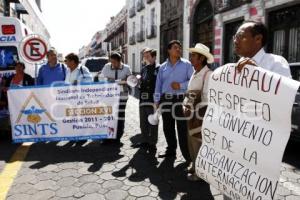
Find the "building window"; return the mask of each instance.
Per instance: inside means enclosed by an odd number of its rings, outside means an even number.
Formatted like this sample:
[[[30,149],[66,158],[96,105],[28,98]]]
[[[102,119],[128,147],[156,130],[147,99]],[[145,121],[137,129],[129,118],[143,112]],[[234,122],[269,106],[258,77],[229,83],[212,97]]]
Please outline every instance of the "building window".
[[[135,53],[132,53],[132,71],[135,72],[136,72],[135,67],[136,69],[135,62]]]
[[[144,31],[145,23],[144,16],[142,15],[140,19],[140,25],[141,23],[140,30],[140,31]]]
[[[270,36],[270,42],[268,48],[269,51],[275,54],[281,55],[286,58],[290,62],[300,62],[300,8],[300,4],[298,5],[281,9],[276,11],[270,12],[269,17],[269,23],[268,21],[270,32],[269,30]]]
[[[137,0],[137,10],[138,12],[144,9],[145,7],[145,5],[144,0]]]
[[[129,17],[131,18],[135,16],[136,14],[135,4],[135,0],[131,0],[130,3],[131,1],[129,11]]]
[[[135,40],[135,31],[136,33],[135,29],[136,25],[135,22],[132,22],[132,32],[130,37],[129,38],[129,43],[130,45],[134,45],[136,43]]]
[[[238,55],[235,54],[234,50],[234,46],[233,37],[235,34],[240,25],[243,23],[243,19],[238,21],[226,24],[225,26],[224,33],[224,49],[224,56],[223,63],[234,63],[238,61],[239,59]]]
[[[213,39],[213,9],[211,4],[209,0],[203,0],[201,1],[200,1],[196,8],[193,18],[192,17],[193,21],[192,34],[192,46],[193,46],[197,43],[202,43],[209,47],[211,49],[212,49]]]
[[[147,37],[148,39],[153,38],[155,38],[157,34],[156,18],[155,12],[155,8],[152,8],[150,14],[150,21],[149,25],[147,29]]]
[[[137,42],[141,42],[145,40],[145,20],[143,14],[140,18],[140,30],[137,34]]]

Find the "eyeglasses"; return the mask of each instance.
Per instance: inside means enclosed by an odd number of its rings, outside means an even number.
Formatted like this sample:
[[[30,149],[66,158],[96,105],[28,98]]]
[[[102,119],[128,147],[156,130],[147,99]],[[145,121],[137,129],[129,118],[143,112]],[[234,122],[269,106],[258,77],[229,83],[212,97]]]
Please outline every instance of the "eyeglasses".
[[[245,35],[242,33],[238,33],[234,35],[233,35],[232,39],[235,40],[241,40],[245,38]]]

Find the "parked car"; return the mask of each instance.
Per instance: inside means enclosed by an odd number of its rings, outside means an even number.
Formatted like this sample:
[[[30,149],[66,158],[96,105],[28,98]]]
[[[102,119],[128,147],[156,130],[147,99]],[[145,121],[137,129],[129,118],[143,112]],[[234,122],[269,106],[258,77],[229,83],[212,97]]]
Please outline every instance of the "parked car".
[[[291,139],[296,141],[300,141],[300,88],[299,88],[297,93],[292,111],[292,128]],[[290,66],[292,77],[295,80],[300,81],[300,62],[296,63],[291,63]]]
[[[100,79],[98,77],[101,72],[102,68],[103,70],[104,65],[108,63],[108,57],[90,57],[83,59],[81,62],[81,64],[87,67],[91,73],[94,78],[94,82],[95,80],[96,82]]]

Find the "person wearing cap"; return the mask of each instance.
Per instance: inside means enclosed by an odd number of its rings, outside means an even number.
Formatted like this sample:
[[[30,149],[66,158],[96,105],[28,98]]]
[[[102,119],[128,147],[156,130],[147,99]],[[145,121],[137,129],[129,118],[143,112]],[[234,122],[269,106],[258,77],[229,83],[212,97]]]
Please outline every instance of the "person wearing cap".
[[[154,100],[156,107],[160,109],[162,114],[163,124],[163,129],[165,136],[167,144],[167,148],[164,154],[159,155],[160,158],[167,157],[176,157],[177,140],[176,136],[175,123],[177,128],[177,134],[179,142],[180,149],[183,156],[187,163],[187,164],[191,162],[188,149],[187,140],[187,121],[183,115],[182,104],[187,87],[190,79],[194,71],[192,65],[188,60],[181,58],[182,48],[180,41],[176,40],[172,40],[168,45],[168,51],[169,57],[161,66],[158,73],[156,81],[155,93]]]
[[[57,51],[53,48],[51,48],[47,53],[47,58],[48,62],[46,64],[41,66],[38,73],[37,81],[37,85],[50,85],[56,82],[64,82],[66,77],[66,73],[67,69],[65,65],[61,63],[58,62],[57,57]]]
[[[117,136],[116,140],[106,140],[103,144],[113,143],[117,145],[123,145],[120,141],[124,133],[125,115],[125,111],[128,98],[128,92],[129,94],[128,86],[126,81],[128,77],[132,74],[129,66],[121,62],[122,61],[122,57],[120,53],[116,52],[112,52],[110,56],[110,62],[105,65],[102,70],[101,75],[109,81],[112,82],[117,82],[121,87],[120,99],[119,104],[118,123],[117,132]]]
[[[141,69],[140,90],[139,115],[140,113],[140,126],[142,137],[142,143],[133,144],[132,147],[137,148],[141,147],[147,151],[152,155],[155,155],[156,151],[156,145],[158,138],[158,125],[154,125],[150,124],[148,120],[148,116],[154,113],[154,104],[153,95],[155,90],[156,78],[159,70],[159,66],[156,62],[156,56],[157,54],[155,49],[145,48],[143,52],[143,59],[146,65]]]
[[[185,98],[183,104],[183,108],[185,116],[189,118],[188,125],[188,145],[190,156],[192,160],[192,165],[189,171],[188,180],[194,181],[201,180],[195,173],[195,162],[197,155],[202,143],[201,129],[202,123],[202,118],[204,115],[207,107],[207,103],[208,81],[212,71],[208,68],[207,63],[213,63],[214,59],[213,55],[210,52],[209,48],[203,44],[197,42],[196,47],[188,49],[191,54],[190,60],[193,66],[195,71],[192,76],[189,82]]]

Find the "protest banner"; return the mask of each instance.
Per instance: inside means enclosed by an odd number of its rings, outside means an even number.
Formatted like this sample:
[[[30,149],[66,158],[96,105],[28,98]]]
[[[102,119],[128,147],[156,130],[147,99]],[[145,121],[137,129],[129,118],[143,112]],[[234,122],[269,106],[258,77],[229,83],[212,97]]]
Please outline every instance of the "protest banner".
[[[203,143],[198,153],[196,161],[196,172],[198,176],[212,185],[233,200],[268,200],[275,199],[280,174],[280,170],[283,154],[289,138],[291,129],[291,116],[292,106],[295,99],[296,92],[300,83],[293,80],[265,70],[260,67],[247,66],[239,73],[233,64],[228,64],[215,70],[210,78],[208,88],[208,107],[203,121],[202,130]]]
[[[12,130],[12,137],[14,142],[26,142],[72,140],[101,139],[108,138],[116,138],[116,134],[118,115],[118,110],[120,94],[120,85],[113,83],[97,84],[84,84],[75,86],[65,85],[54,85],[50,87],[39,86],[11,88],[8,92],[9,107]]]

